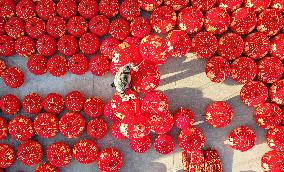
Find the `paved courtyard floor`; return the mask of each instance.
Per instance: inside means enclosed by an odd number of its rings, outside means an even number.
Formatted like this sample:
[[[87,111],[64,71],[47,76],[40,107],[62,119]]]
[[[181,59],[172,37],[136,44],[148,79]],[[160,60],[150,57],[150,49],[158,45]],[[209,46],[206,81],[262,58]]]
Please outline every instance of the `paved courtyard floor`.
[[[178,59],[174,58],[170,58],[165,65],[160,66],[162,77],[160,86],[158,89],[164,91],[169,97],[170,109],[171,113],[181,107],[190,108],[196,115],[198,121],[204,121],[204,110],[206,106],[214,101],[225,101],[232,105],[234,110],[234,116],[232,124],[222,129],[216,129],[203,122],[197,126],[203,130],[207,139],[206,144],[206,148],[212,147],[218,150],[221,155],[225,172],[261,172],[260,161],[261,156],[269,149],[265,142],[265,131],[256,125],[253,118],[253,109],[245,106],[239,99],[239,92],[242,86],[229,79],[224,83],[220,84],[211,83],[204,73],[204,67],[205,61],[196,59],[192,57]],[[14,94],[22,99],[25,95],[31,92],[37,92],[44,96],[48,93],[55,92],[65,95],[72,90],[77,90],[83,93],[86,97],[97,96],[101,97],[105,102],[110,100],[110,99],[115,90],[110,86],[114,77],[110,73],[103,77],[99,77],[93,76],[90,72],[80,77],[73,75],[69,73],[62,78],[56,78],[46,74],[41,77],[34,76],[27,71],[26,67],[26,59],[19,57],[10,57],[7,61],[8,65],[20,67],[24,72],[26,76],[26,80],[24,85],[18,89],[13,89],[7,88],[0,80],[0,96],[10,93]],[[124,156],[124,164],[120,172],[182,172],[181,153],[177,143],[174,153],[167,155],[160,155],[152,148],[147,153],[139,155],[135,153],[130,149],[128,140],[121,141],[117,141],[109,135],[103,139],[98,141],[99,146],[103,148],[114,146],[121,150]],[[230,131],[240,125],[246,125],[254,129],[257,134],[257,143],[254,148],[244,153],[233,150],[223,143],[227,138]],[[63,172],[94,172],[98,171],[95,163],[88,165],[80,165],[73,159],[71,164],[67,167],[60,170]],[[64,141],[71,146],[79,139],[65,139],[60,133],[54,139],[42,139],[37,136],[33,137],[46,147],[50,144],[56,141]],[[6,171],[11,172],[16,172],[20,170],[24,172],[32,172],[35,167],[26,167],[17,160],[15,164]],[[10,138],[2,142],[13,144],[16,146],[20,143],[16,142]],[[176,138],[179,132],[176,128],[171,134]],[[79,138],[88,138],[86,133]],[[33,118],[30,114],[26,116]],[[87,121],[91,119],[86,117]],[[5,115],[6,119],[10,118]]]

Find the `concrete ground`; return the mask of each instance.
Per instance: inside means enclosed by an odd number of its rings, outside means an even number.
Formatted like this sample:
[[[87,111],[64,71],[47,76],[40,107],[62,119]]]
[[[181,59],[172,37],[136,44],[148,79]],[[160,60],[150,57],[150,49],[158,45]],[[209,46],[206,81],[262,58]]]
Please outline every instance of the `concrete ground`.
[[[269,149],[265,142],[265,135],[266,131],[258,127],[253,120],[253,109],[245,106],[239,99],[239,92],[242,87],[230,79],[221,84],[216,84],[209,81],[204,72],[204,67],[205,61],[196,59],[188,54],[188,57],[178,59],[170,58],[165,65],[160,66],[162,77],[160,86],[158,89],[164,91],[169,97],[170,109],[171,113],[181,107],[192,109],[196,116],[198,121],[204,121],[204,110],[206,106],[214,101],[225,101],[232,105],[234,109],[234,116],[232,124],[222,129],[215,129],[207,124],[203,123],[196,126],[203,130],[207,139],[206,144],[206,148],[212,147],[218,150],[221,155],[225,172],[261,172],[260,161],[261,156]],[[55,92],[65,95],[72,90],[78,90],[83,93],[86,97],[97,96],[101,97],[105,102],[110,100],[114,90],[110,85],[114,77],[110,73],[103,77],[98,77],[94,76],[89,72],[82,76],[76,76],[69,73],[62,78],[56,78],[47,74],[40,77],[34,76],[27,71],[26,67],[26,59],[19,57],[12,57],[5,61],[11,66],[16,66],[21,68],[24,72],[26,76],[26,80],[23,86],[18,89],[13,89],[7,88],[0,80],[0,96],[10,93],[14,94],[22,99],[25,95],[31,92],[37,92],[44,96],[48,93]],[[176,148],[173,154],[167,155],[160,155],[154,151],[153,147],[145,154],[139,155],[130,149],[128,140],[121,141],[117,141],[109,135],[106,138],[96,141],[102,149],[113,145],[123,152],[124,164],[120,172],[182,172],[181,156],[181,152],[176,142]],[[257,143],[254,148],[244,153],[233,150],[223,143],[227,138],[230,131],[240,125],[246,125],[254,129],[257,133]],[[71,164],[65,168],[61,169],[62,172],[90,172],[98,171],[95,163],[88,165],[80,165],[73,159]],[[36,136],[33,139],[37,140],[46,147],[56,141],[64,141],[72,146],[78,139],[66,139],[59,133],[54,139],[43,139]],[[20,170],[26,172],[31,172],[35,168],[25,166],[17,160],[15,164],[6,171],[11,172],[16,172]],[[16,147],[20,143],[10,138],[0,142],[12,144]],[[179,131],[175,128],[171,133],[176,139]],[[79,139],[88,137],[85,132]],[[0,115],[7,119],[12,119],[6,115],[0,114]],[[35,117],[31,115],[23,114],[31,118]],[[86,117],[87,121],[91,120]],[[43,161],[47,161],[45,157]]]

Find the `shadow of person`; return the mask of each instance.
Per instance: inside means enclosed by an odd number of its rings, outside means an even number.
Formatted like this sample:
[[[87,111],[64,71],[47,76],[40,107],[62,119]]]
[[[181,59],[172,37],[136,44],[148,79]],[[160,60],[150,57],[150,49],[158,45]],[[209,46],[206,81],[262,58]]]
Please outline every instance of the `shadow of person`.
[[[204,97],[202,91],[196,88],[193,88],[186,87],[182,88],[179,88],[164,90],[164,93],[168,96],[169,102],[169,107],[170,111],[174,113],[177,110],[182,107],[183,108],[188,108],[192,110],[195,113],[197,120],[203,120],[204,109],[205,109],[212,100]]]
[[[179,80],[204,72],[204,66],[206,62],[205,60],[195,59],[197,58],[188,59],[192,57],[185,58],[181,58],[169,57],[167,63],[161,66],[160,67],[161,74],[165,76],[165,78],[162,77],[160,84],[160,86],[162,86]],[[169,76],[166,75],[169,74],[173,74]]]

